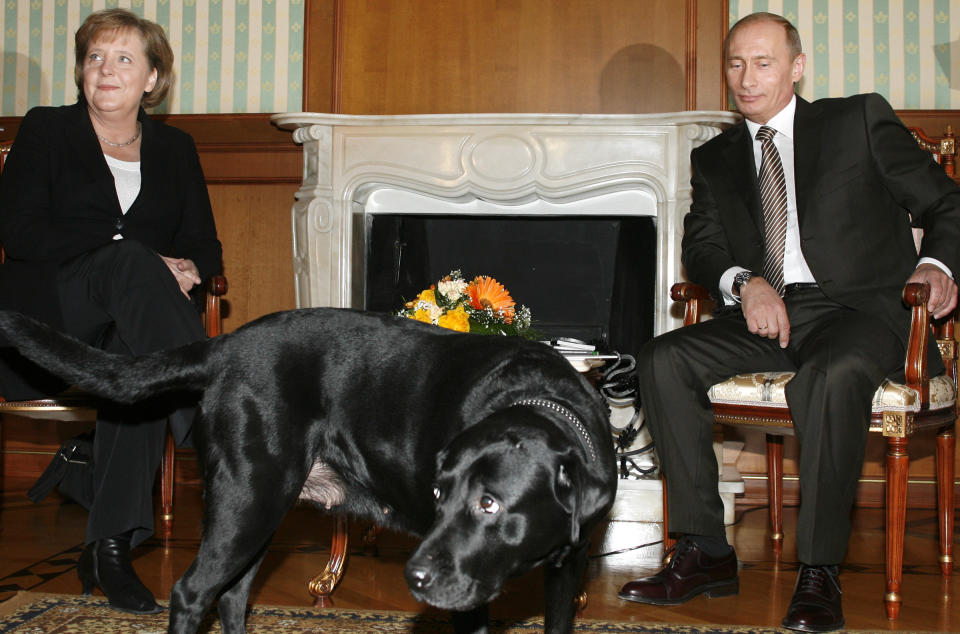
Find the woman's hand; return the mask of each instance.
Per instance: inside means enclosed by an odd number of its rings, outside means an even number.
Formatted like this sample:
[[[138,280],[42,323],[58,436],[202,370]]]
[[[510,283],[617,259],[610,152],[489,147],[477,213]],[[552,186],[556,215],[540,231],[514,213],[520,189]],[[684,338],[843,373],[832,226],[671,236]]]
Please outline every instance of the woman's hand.
[[[189,298],[189,292],[195,286],[201,283],[201,279],[197,268],[193,261],[189,259],[160,256],[167,265],[177,281],[181,291],[185,296]]]

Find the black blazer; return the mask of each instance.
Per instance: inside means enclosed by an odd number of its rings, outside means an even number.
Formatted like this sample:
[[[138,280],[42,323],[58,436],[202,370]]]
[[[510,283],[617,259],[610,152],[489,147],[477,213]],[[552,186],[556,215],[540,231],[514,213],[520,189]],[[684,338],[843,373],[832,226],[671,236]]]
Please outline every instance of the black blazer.
[[[794,126],[795,180],[802,253],[824,293],[842,305],[879,314],[905,343],[909,326],[909,313],[901,301],[902,286],[916,267],[918,256],[911,232],[911,224],[924,230],[920,254],[942,261],[954,274],[960,272],[960,189],[916,142],[881,95],[871,94],[809,103],[798,97]],[[734,264],[757,272],[763,268],[763,222],[752,141],[743,121],[697,149],[691,154],[693,198],[689,214],[685,217],[681,259],[691,280],[704,285],[719,297],[719,279]]]
[[[203,173],[192,138],[178,129],[151,120],[142,109],[138,117],[142,125],[140,194],[125,215],[121,212],[112,175],[101,150],[84,103],[69,106],[33,108],[24,117],[0,179],[0,240],[6,252],[6,260],[0,268],[0,308],[20,310],[61,329],[63,322],[55,282],[58,265],[69,258],[110,243],[118,231],[127,239],[140,241],[162,255],[189,258],[195,262],[203,279],[220,272],[222,252],[217,236]]]

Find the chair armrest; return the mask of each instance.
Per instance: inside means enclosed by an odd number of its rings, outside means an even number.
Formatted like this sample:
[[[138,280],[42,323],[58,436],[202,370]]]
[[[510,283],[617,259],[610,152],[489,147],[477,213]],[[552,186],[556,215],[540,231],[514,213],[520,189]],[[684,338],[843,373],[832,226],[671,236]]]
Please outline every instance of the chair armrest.
[[[685,302],[685,310],[683,323],[685,326],[700,322],[702,307],[702,303],[710,299],[707,289],[699,285],[689,282],[681,282],[672,285],[670,295],[672,300]]]
[[[208,336],[212,337],[222,334],[222,329],[221,299],[226,293],[228,288],[227,277],[220,275],[215,275],[208,280],[205,287],[204,318],[204,324]]]
[[[929,402],[929,381],[927,351],[930,332],[930,318],[927,308],[927,303],[929,299],[929,285],[925,283],[907,283],[902,292],[903,301],[911,309],[911,322],[905,364],[905,376],[907,386],[918,391],[921,397],[921,401],[924,406]]]

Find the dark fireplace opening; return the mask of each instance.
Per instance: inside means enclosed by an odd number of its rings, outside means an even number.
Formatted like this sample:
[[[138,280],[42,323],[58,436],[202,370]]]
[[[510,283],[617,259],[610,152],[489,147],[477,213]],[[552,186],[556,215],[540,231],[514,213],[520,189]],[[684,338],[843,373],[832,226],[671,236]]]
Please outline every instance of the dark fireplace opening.
[[[366,219],[366,265],[365,304],[366,310],[393,312],[454,269],[459,269],[468,280],[477,275],[493,276],[507,288],[516,302],[531,308],[535,329],[547,338],[572,337],[596,344],[601,350],[635,354],[641,345],[653,336],[656,259],[656,220],[651,217],[601,216],[552,216],[548,217],[397,214],[367,214]]]

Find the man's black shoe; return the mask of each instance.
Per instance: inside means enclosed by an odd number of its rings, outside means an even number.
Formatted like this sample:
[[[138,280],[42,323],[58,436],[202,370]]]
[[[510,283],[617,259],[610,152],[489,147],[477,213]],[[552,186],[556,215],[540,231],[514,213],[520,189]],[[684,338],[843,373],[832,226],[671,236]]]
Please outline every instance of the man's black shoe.
[[[804,632],[828,632],[842,628],[845,624],[842,609],[842,593],[838,579],[838,571],[836,566],[810,566],[802,564],[798,576],[793,596],[786,615],[782,622],[784,628]]]
[[[738,564],[735,552],[731,547],[729,554],[715,559],[704,553],[691,539],[683,538],[675,544],[672,558],[665,568],[655,575],[626,583],[618,594],[619,598],[630,601],[660,605],[675,605],[683,603],[699,594],[706,594],[709,598],[739,594]]]

